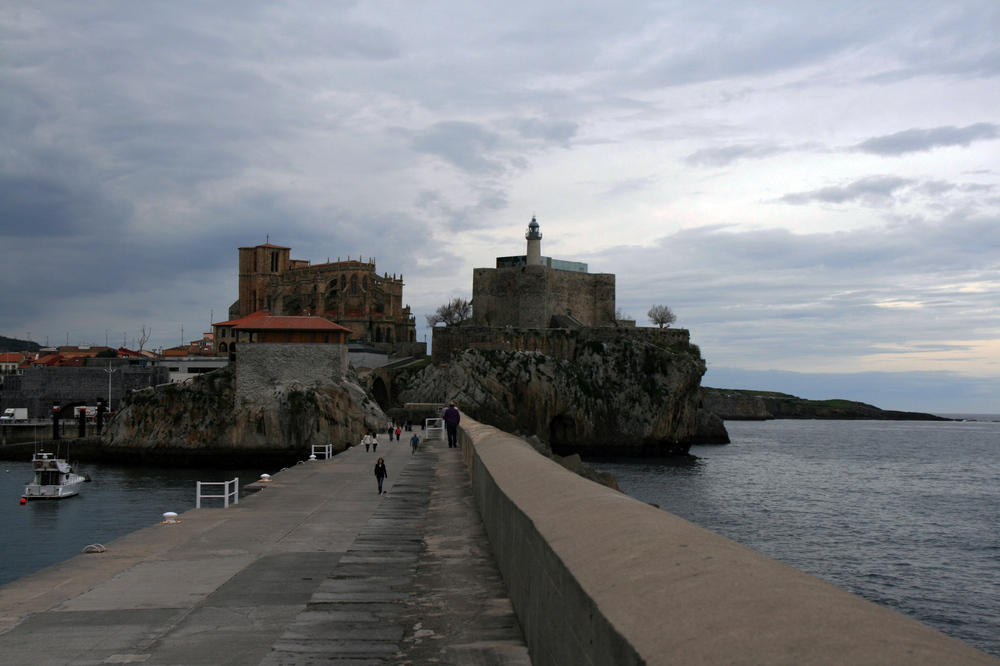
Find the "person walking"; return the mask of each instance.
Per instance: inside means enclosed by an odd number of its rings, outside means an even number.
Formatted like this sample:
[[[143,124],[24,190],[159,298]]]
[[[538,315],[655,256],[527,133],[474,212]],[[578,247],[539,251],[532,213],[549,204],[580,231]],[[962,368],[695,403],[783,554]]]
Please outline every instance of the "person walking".
[[[401,427],[397,425],[395,432],[396,434],[396,439],[397,441],[401,441]]]
[[[379,443],[378,440],[378,434],[373,429],[370,434],[372,438],[372,451],[377,453],[377,448]]]
[[[460,413],[453,400],[449,406],[443,411],[442,416],[447,430],[448,442],[449,448],[457,448],[457,429],[461,419]]]
[[[412,455],[416,453],[420,438],[414,433],[410,441],[412,449],[410,454]]]
[[[388,494],[383,491],[383,483],[385,478],[387,478],[387,472],[383,458],[379,458],[375,466],[374,471],[378,485],[378,491],[380,495]]]
[[[373,438],[370,431],[364,436],[362,442],[366,447],[366,452],[369,451],[373,441]]]
[[[387,427],[389,436],[389,441],[391,442],[393,438],[394,429],[394,425],[391,420],[390,422],[389,420]]]

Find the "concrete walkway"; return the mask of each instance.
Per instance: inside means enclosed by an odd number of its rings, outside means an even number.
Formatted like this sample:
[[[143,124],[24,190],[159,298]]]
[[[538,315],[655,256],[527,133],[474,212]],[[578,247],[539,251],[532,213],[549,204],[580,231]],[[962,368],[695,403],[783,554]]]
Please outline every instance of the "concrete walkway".
[[[440,663],[445,664],[530,664],[525,646],[473,501],[467,474],[458,451],[436,441],[412,455],[407,441],[389,443],[382,434],[377,454],[356,447],[327,461],[310,462],[278,474],[269,486],[228,509],[201,509],[182,514],[180,523],[155,525],[110,543],[105,554],[79,556],[0,588],[0,664],[314,664]],[[372,467],[379,456],[386,458],[388,495],[379,497]]]

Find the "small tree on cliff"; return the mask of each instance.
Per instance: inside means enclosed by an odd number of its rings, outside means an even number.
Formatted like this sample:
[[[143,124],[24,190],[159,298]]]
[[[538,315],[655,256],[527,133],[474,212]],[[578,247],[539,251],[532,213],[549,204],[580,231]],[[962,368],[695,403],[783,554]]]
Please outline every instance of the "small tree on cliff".
[[[668,306],[657,305],[653,305],[647,314],[649,320],[660,328],[669,327],[672,323],[676,321],[676,315],[672,312]]]
[[[443,305],[438,307],[434,314],[426,315],[426,319],[428,326],[432,328],[439,323],[443,323],[447,326],[457,325],[471,316],[471,304],[466,299],[456,298]]]

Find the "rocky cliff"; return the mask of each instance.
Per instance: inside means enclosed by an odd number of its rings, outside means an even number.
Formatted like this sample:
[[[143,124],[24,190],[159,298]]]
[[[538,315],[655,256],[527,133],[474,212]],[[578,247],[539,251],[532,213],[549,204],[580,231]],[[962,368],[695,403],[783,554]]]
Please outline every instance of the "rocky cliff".
[[[703,415],[703,423],[717,427],[714,433],[699,428],[700,381],[706,366],[693,344],[667,348],[632,338],[623,337],[614,341],[586,341],[575,345],[571,358],[560,358],[540,352],[470,349],[453,352],[448,363],[431,365],[412,373],[400,373],[401,386],[393,391],[400,403],[456,402],[473,418],[507,431],[536,435],[559,454],[652,456],[686,453],[693,442],[728,441],[720,421],[711,415]]]
[[[277,382],[254,400],[236,400],[234,370],[228,368],[194,378],[187,383],[162,386],[133,393],[126,398],[125,406],[108,426],[103,439],[103,448],[122,459],[164,463],[211,462],[224,460],[231,465],[235,456],[247,462],[263,459],[294,461],[307,457],[313,444],[333,444],[335,452],[357,443],[366,429],[380,429],[387,419],[376,404],[368,398],[354,376],[336,383],[304,385],[293,381]]]

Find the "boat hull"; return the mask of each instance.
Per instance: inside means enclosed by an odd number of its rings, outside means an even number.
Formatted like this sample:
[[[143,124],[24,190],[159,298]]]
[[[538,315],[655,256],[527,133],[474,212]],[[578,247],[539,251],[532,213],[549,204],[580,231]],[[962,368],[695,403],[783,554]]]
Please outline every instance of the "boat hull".
[[[50,485],[26,484],[22,497],[28,500],[43,499],[63,499],[77,495],[84,481],[84,477],[79,477],[79,481],[71,481],[67,483],[59,485]]]

